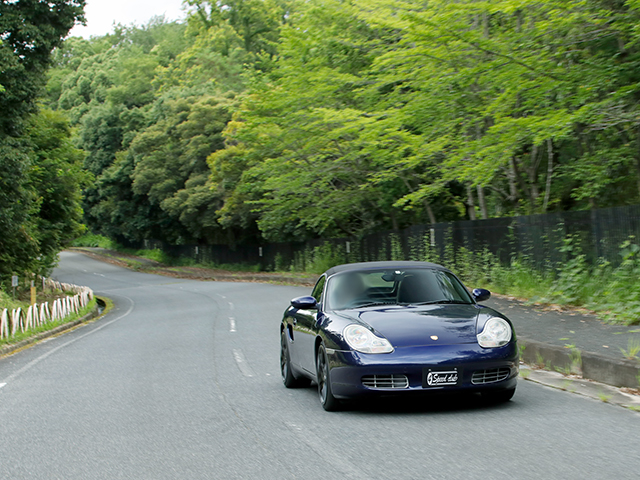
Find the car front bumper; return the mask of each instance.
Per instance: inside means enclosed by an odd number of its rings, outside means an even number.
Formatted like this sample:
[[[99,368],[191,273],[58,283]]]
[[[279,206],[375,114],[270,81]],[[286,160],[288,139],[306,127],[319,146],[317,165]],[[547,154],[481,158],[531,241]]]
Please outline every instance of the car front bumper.
[[[331,384],[333,395],[342,399],[372,395],[382,395],[414,393],[423,393],[470,392],[488,390],[502,390],[515,388],[519,369],[519,356],[516,342],[511,342],[504,347],[485,349],[476,344],[426,346],[397,348],[394,352],[387,354],[364,354],[352,351],[330,350],[328,354],[331,371]],[[442,383],[431,380],[440,376]],[[429,372],[433,374],[428,381]]]

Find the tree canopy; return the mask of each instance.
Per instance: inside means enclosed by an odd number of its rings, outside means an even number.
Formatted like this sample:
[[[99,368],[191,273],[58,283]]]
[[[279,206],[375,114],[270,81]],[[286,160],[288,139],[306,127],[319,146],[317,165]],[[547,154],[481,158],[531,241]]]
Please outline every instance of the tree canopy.
[[[188,16],[184,24],[157,19],[143,27],[117,27],[112,34],[90,40],[70,39],[56,50],[47,88],[46,106],[68,115],[77,131],[77,147],[85,151],[84,166],[96,179],[84,192],[85,220],[92,229],[123,240],[159,239],[172,243],[225,243],[300,240],[324,236],[359,236],[376,230],[401,228],[415,224],[621,205],[640,202],[640,45],[640,1],[625,0],[433,0],[428,2],[409,0],[232,0],[226,1],[188,0]]]
[[[58,47],[76,22],[83,21],[84,0],[25,0],[13,1],[1,0],[0,6],[0,165],[0,283],[6,283],[11,274],[42,273],[52,266],[56,256],[63,243],[77,236],[82,227],[81,188],[87,176],[82,169],[83,152],[72,145],[70,127],[63,114],[45,109],[38,111],[37,104],[47,82],[47,70],[51,62],[51,51]]]

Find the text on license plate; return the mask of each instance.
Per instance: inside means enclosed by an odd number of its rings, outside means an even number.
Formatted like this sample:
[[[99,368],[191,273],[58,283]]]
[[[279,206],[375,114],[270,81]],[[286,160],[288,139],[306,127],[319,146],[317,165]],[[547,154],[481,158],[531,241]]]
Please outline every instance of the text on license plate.
[[[457,369],[441,370],[434,370],[427,368],[423,369],[423,378],[422,380],[423,388],[432,387],[445,386],[458,385],[460,377],[459,373]]]

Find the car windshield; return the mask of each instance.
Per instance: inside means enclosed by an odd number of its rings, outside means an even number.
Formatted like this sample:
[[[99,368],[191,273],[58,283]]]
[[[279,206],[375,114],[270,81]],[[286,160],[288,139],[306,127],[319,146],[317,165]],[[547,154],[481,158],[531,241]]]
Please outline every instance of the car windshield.
[[[384,305],[414,305],[437,304],[472,304],[473,300],[466,289],[455,276],[446,271],[424,268],[416,269],[381,270],[369,271],[347,272],[334,275],[329,280],[327,291],[327,300],[328,308],[335,310]]]

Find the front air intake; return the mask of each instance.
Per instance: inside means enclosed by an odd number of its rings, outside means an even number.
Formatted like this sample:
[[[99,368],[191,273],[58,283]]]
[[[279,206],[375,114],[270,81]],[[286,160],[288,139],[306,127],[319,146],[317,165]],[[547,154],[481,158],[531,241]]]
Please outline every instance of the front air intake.
[[[365,387],[373,389],[405,389],[409,387],[409,382],[407,376],[403,375],[368,375],[362,377],[362,383]]]
[[[474,372],[472,376],[472,384],[482,384],[493,383],[505,380],[509,377],[510,372],[510,368],[496,368],[492,369],[480,370]]]

